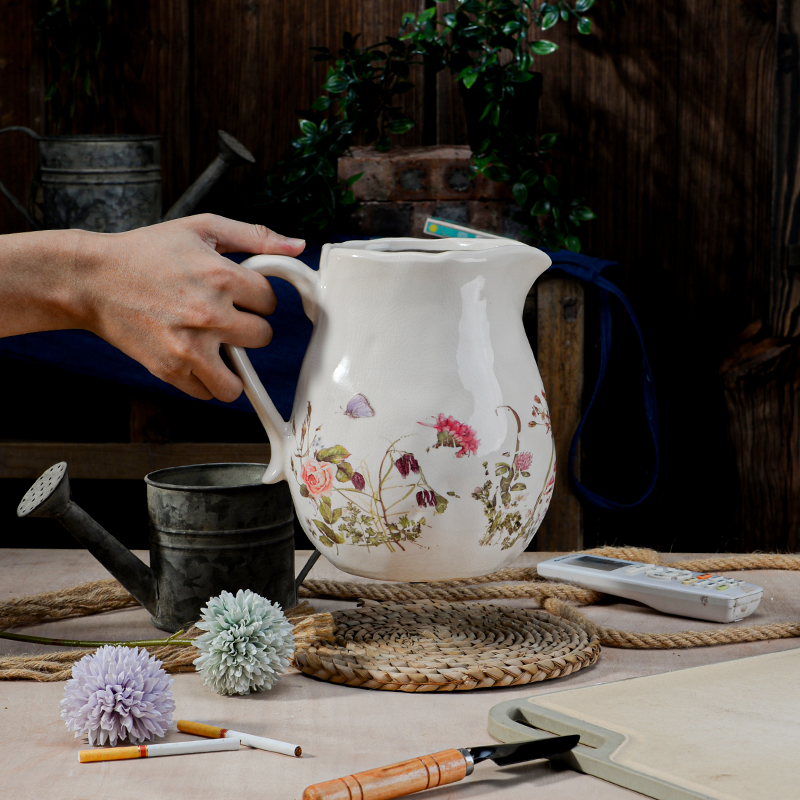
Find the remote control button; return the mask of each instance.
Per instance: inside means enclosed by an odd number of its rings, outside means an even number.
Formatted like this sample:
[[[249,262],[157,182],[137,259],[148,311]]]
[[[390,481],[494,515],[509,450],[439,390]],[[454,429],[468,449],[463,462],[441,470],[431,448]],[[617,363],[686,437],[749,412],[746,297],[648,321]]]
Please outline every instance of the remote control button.
[[[727,585],[722,584],[724,585],[717,585],[716,587],[718,591],[725,591],[727,590],[731,587]]]
[[[674,574],[670,575],[673,580],[683,580],[692,577],[691,571],[687,570],[676,570]]]
[[[671,580],[672,576],[661,572],[651,571],[646,573],[647,576],[655,579],[664,580]]]
[[[704,574],[698,574],[697,577],[698,580],[704,580],[708,579],[712,577],[712,573],[708,573]]]
[[[683,584],[688,585],[698,583],[698,579],[693,577],[693,578],[688,579],[682,581]]]
[[[630,567],[625,570],[625,575],[632,575],[640,573],[649,569],[651,565],[643,564]]]

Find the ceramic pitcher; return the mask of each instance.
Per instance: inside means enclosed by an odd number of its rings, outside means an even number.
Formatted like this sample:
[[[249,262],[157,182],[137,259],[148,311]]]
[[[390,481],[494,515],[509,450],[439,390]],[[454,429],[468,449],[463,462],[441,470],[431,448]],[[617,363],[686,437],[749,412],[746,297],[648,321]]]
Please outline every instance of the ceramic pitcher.
[[[296,286],[314,329],[299,377],[291,418],[282,420],[243,349],[225,345],[246,392],[267,431],[273,452],[263,482],[288,481],[298,517],[311,542],[335,565],[346,572],[375,579],[421,581],[474,577],[500,568],[522,553],[540,525],[552,496],[557,462],[545,391],[521,321],[525,298],[534,281],[552,262],[543,252],[523,244],[501,239],[425,240],[398,238],[324,245],[318,272],[287,256],[258,255],[243,263],[263,275],[283,278]]]

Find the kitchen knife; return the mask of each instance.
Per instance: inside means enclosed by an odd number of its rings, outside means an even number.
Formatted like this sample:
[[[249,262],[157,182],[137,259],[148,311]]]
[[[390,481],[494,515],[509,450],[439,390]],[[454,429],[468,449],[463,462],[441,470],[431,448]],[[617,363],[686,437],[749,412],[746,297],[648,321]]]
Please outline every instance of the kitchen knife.
[[[462,749],[451,749],[310,786],[303,792],[303,800],[388,800],[438,786],[457,782],[472,773],[475,764],[488,759],[501,766],[510,765],[557,755],[573,749],[579,742],[579,735],[569,735],[511,744],[492,745]]]

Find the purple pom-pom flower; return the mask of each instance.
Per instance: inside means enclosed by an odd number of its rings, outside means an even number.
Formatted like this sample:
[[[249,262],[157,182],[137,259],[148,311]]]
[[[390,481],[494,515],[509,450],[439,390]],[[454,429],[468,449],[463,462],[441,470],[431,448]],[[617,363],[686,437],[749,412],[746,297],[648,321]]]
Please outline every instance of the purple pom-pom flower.
[[[365,480],[362,474],[358,472],[354,472],[351,481],[354,488],[361,491],[365,488]]]
[[[91,745],[114,745],[125,739],[135,744],[163,736],[170,725],[175,707],[171,689],[173,681],[161,667],[162,663],[143,649],[118,646],[104,646],[83,658],[72,667],[72,678],[66,682],[64,697],[61,701],[61,715],[70,731],[74,731],[76,738],[86,734]]]

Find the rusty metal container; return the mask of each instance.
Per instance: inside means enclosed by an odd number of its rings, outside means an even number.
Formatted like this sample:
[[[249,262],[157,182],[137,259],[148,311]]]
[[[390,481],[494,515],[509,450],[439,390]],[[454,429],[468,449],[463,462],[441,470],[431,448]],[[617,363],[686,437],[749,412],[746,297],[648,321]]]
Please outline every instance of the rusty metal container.
[[[161,192],[160,141],[158,136],[74,136],[40,137],[39,144],[43,198],[44,227],[57,229],[76,228],[109,233],[120,232],[156,223],[161,219]]]

